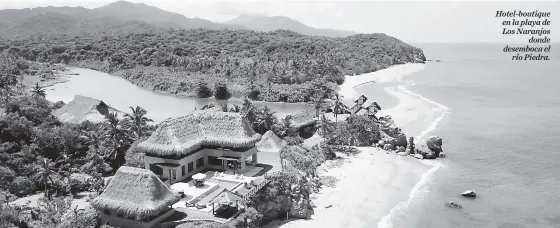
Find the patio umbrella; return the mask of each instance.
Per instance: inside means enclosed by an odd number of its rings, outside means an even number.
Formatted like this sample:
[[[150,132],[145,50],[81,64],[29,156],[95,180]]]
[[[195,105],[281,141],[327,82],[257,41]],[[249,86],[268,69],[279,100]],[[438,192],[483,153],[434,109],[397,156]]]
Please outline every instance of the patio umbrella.
[[[198,173],[192,176],[193,181],[194,180],[202,180],[206,178],[206,175],[201,173]]]

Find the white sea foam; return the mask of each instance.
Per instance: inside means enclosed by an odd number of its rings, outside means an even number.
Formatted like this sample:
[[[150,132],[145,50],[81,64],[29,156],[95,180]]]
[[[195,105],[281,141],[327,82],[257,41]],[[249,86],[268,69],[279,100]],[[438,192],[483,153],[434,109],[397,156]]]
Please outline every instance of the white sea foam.
[[[425,130],[420,133],[419,138],[419,139],[423,139],[429,132],[431,132],[436,129],[436,128],[439,123],[449,111],[449,108],[446,106],[436,102],[416,93],[411,92],[411,91],[406,88],[408,86],[399,86],[399,89],[404,92],[410,95],[414,96],[435,106],[437,107],[432,109],[435,112],[441,111],[441,115],[434,120]]]
[[[443,167],[442,163],[437,162],[429,170],[422,174],[420,181],[414,186],[409,194],[407,201],[401,202],[391,209],[388,215],[384,216],[379,222],[377,228],[392,228],[393,224],[392,222],[395,216],[407,209],[417,201],[423,193],[428,193],[428,185],[431,181],[434,173],[441,167]]]
[[[377,228],[393,228],[393,219],[400,213],[402,213],[408,209],[419,199],[422,193],[427,193],[429,184],[434,174],[439,168],[444,166],[438,161],[424,161],[425,164],[432,166],[429,170],[422,174],[421,178],[412,189],[407,200],[398,204],[390,210],[389,214],[383,217],[379,222]],[[416,85],[414,81],[408,81],[403,85],[398,87],[399,90],[407,94],[418,98],[436,107],[431,110],[435,113],[441,111],[441,115],[436,118],[428,127],[419,134],[418,139],[422,139],[429,133],[435,130],[440,122],[444,118],[447,113],[450,113],[448,107],[442,104],[436,102],[416,93],[414,93],[407,89],[408,86]],[[398,80],[402,80],[402,76],[396,79]]]

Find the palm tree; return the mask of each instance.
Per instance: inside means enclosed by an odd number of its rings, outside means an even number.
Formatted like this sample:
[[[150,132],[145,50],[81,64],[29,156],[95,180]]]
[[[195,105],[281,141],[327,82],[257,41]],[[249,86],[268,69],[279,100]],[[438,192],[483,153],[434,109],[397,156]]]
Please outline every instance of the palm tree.
[[[337,122],[337,117],[341,109],[341,103],[340,98],[338,94],[335,94],[334,103],[333,111],[335,119],[335,122]]]
[[[271,112],[271,111],[266,105],[265,107],[262,111],[257,114],[257,118],[255,122],[254,121],[255,128],[259,130],[258,133],[263,134],[267,131],[271,129],[273,125],[277,122],[275,115],[275,112]]]
[[[314,97],[312,99],[314,107],[315,111],[316,109],[315,117],[319,117],[320,110],[321,110],[325,102],[324,101],[323,94],[321,93],[316,93]]]
[[[53,183],[52,177],[55,173],[52,169],[53,165],[51,161],[49,159],[45,158],[41,161],[39,172],[35,174],[35,179],[40,181],[44,187],[45,192],[44,193],[46,197],[50,200],[50,196],[48,193],[48,185],[49,181]]]
[[[97,129],[89,131],[82,131],[82,133],[79,138],[83,140],[86,144],[90,146],[94,149],[96,150],[100,148],[102,142],[105,137],[105,130],[104,126],[100,124],[101,125],[98,125]]]
[[[116,168],[120,167],[121,163],[120,159],[124,156],[125,149],[134,141],[127,131],[126,122],[119,120],[116,113],[110,113],[106,118],[106,125],[107,127],[104,135],[105,141],[111,149],[105,157],[111,159],[116,162]]]
[[[241,111],[241,107],[239,105],[235,104],[236,105],[233,105],[231,109],[230,108],[229,112],[235,112],[239,113]]]
[[[36,83],[35,87],[33,87],[32,92],[33,96],[36,97],[44,97],[42,98],[46,97],[46,90],[42,87],[38,84],[40,83]]]
[[[282,125],[284,129],[284,131],[282,133],[283,136],[292,136],[291,132],[292,133],[293,132],[292,127],[292,123],[293,117],[292,115],[288,115],[283,119],[282,120]]]
[[[143,137],[145,129],[147,128],[148,122],[153,122],[153,120],[146,117],[147,111],[139,106],[136,106],[136,108],[130,107],[133,113],[129,114],[125,114],[125,118],[129,121],[131,122],[131,130],[135,133],[136,133],[137,137]]]

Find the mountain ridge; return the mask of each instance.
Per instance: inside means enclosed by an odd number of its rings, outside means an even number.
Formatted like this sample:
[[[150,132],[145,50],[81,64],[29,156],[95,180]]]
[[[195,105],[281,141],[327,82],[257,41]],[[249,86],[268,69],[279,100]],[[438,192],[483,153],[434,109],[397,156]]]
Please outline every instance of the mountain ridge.
[[[273,16],[257,15],[243,14],[233,19],[225,22],[225,24],[241,25],[249,29],[257,31],[265,32],[269,32],[277,30],[288,30],[307,35],[316,36],[339,37],[345,37],[358,34],[355,32],[349,31],[324,28],[317,28],[309,26],[301,22],[291,18],[283,16]]]
[[[229,21],[220,23],[200,18],[190,18],[178,13],[168,11],[142,3],[134,3],[126,1],[118,1],[95,8],[89,9],[82,7],[57,7],[51,6],[20,9],[8,9],[0,10],[0,37],[7,38],[18,38],[36,35],[68,35],[91,34],[121,34],[172,29],[193,29],[202,28],[214,30],[251,30],[265,32],[270,32],[278,30],[288,30],[305,35],[333,37],[344,37],[358,34],[354,32],[323,28],[314,28],[294,19],[282,16],[268,16],[243,14]]]

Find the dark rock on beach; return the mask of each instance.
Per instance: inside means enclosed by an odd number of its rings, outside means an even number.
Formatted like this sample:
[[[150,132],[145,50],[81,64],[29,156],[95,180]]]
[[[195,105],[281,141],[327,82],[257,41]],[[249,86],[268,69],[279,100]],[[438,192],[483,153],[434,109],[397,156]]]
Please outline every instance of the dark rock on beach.
[[[459,204],[453,201],[450,201],[444,204],[444,205],[451,208],[455,208],[459,209],[463,207]]]
[[[475,192],[471,190],[466,190],[468,191],[463,192],[461,195],[465,197],[475,198],[477,196]]]

